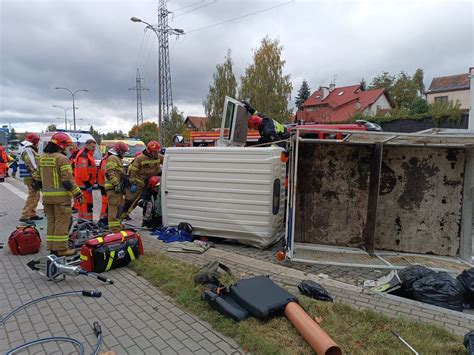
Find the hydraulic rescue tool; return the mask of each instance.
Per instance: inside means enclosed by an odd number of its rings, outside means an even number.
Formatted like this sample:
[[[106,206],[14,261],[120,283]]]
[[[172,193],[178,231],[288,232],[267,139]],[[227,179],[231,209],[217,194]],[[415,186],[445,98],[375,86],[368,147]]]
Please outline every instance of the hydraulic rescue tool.
[[[107,278],[92,272],[85,271],[79,266],[80,260],[76,259],[71,260],[64,257],[58,257],[55,255],[47,255],[36,260],[32,260],[26,264],[33,270],[38,271],[41,275],[46,277],[50,281],[54,280],[55,281],[66,279],[66,276],[76,276],[81,275],[88,276],[92,276],[103,282],[113,284],[113,281]],[[61,275],[63,278],[58,279]]]

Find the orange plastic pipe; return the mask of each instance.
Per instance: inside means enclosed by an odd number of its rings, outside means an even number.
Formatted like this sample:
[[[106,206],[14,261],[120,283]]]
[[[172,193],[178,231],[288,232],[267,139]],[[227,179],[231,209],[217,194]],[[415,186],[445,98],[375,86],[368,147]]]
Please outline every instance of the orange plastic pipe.
[[[290,302],[285,308],[284,313],[287,318],[299,332],[315,352],[319,355],[342,355],[342,352],[340,348],[317,323],[310,317],[298,303],[294,302]]]

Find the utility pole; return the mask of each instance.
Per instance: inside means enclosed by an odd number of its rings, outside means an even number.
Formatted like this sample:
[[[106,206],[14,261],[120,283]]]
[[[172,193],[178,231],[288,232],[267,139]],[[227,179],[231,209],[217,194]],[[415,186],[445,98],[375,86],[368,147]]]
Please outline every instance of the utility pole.
[[[131,91],[135,90],[137,94],[137,130],[140,123],[143,124],[143,119],[142,102],[141,91],[149,91],[149,89],[147,88],[142,88],[141,83],[142,78],[140,76],[139,70],[137,67],[136,82],[136,86],[133,88],[129,88],[130,92]]]

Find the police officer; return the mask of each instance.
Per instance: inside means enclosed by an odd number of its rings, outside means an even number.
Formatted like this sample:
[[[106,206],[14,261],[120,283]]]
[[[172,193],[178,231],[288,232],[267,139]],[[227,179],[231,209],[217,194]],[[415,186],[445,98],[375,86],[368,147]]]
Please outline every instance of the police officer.
[[[59,256],[68,256],[76,254],[74,249],[69,249],[68,242],[68,235],[69,225],[71,218],[71,197],[75,197],[82,203],[82,194],[80,189],[75,183],[72,174],[72,169],[71,164],[66,155],[66,148],[72,145],[72,140],[66,133],[58,132],[53,135],[44,149],[44,154],[41,155],[39,165],[43,191],[43,201],[44,209],[47,220],[47,249]]]
[[[118,232],[121,227],[121,220],[120,216],[122,211],[123,201],[123,194],[122,183],[124,176],[124,169],[122,163],[122,158],[129,149],[125,143],[121,142],[117,142],[112,150],[109,150],[109,155],[106,160],[105,167],[105,188],[107,193],[108,207],[108,228],[114,232]]]
[[[38,216],[36,213],[37,206],[40,198],[41,178],[38,164],[39,162],[39,155],[37,152],[37,148],[40,138],[36,133],[27,133],[25,141],[21,142],[19,161],[20,177],[22,179],[28,190],[28,195],[23,209],[19,221],[24,222],[30,222],[43,219],[43,217]]]
[[[129,167],[130,181],[131,186],[125,190],[125,200],[122,218],[127,219],[129,214],[132,212],[138,199],[148,183],[148,180],[153,176],[158,176],[161,172],[160,164],[163,162],[163,155],[160,154],[161,146],[157,141],[153,140],[147,143],[146,150],[136,157]]]

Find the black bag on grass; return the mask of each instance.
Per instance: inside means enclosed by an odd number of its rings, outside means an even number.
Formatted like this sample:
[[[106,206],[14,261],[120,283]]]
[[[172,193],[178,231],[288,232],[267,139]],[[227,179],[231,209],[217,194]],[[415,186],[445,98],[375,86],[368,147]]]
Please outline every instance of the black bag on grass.
[[[219,280],[221,273],[217,270],[220,268],[230,275],[232,275],[230,268],[223,264],[217,261],[209,261],[208,263],[204,264],[201,268],[195,275],[194,280],[196,284],[211,284],[220,286],[221,284]]]
[[[467,355],[474,355],[474,330],[470,332],[466,334],[465,334],[463,343],[466,348],[467,352]]]
[[[429,275],[435,274],[436,272],[426,267],[419,265],[414,265],[397,272],[402,284],[401,289],[404,297],[413,298],[413,283],[422,278]]]
[[[317,300],[333,302],[333,298],[330,295],[324,288],[324,287],[317,283],[311,280],[303,280],[303,281],[299,283],[297,287],[302,294]]]
[[[464,270],[460,275],[458,275],[456,279],[461,283],[464,289],[464,298],[465,302],[469,304],[472,307],[474,307],[474,268]]]
[[[439,272],[437,273],[433,273],[414,282],[412,286],[414,299],[418,301],[457,311],[463,311],[463,304],[464,290],[460,282],[445,272]]]

